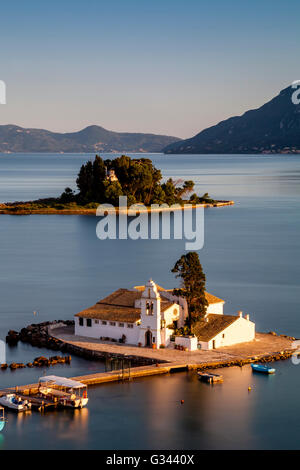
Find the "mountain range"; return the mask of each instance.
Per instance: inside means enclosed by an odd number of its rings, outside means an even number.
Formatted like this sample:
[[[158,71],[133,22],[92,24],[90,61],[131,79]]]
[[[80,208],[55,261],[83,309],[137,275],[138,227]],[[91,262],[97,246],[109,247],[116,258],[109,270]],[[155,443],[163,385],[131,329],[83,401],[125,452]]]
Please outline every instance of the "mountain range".
[[[179,140],[179,138],[170,136],[138,133],[123,133],[110,131],[95,125],[89,126],[77,132],[67,133],[57,133],[42,129],[24,128],[14,125],[0,125],[0,152],[11,153],[9,152],[34,153],[57,153],[61,152],[66,153],[84,153],[107,152],[161,152],[164,147]]]
[[[247,154],[252,153],[256,154],[263,153],[300,153],[300,104],[294,104],[292,101],[292,95],[296,90],[289,86],[283,90],[273,99],[257,109],[251,110],[246,112],[241,116],[232,117],[202,131],[192,138],[169,144],[164,150],[164,153],[191,154]]]

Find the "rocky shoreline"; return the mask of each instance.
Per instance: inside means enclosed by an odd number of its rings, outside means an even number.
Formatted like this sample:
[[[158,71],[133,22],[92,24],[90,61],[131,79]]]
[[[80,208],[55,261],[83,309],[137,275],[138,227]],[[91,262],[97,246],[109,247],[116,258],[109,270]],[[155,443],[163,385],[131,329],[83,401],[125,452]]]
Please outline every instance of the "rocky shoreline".
[[[6,343],[11,346],[16,346],[19,341],[30,344],[35,347],[48,349],[64,353],[68,353],[88,360],[99,361],[103,361],[115,358],[119,359],[123,357],[130,361],[133,366],[150,365],[158,363],[162,363],[166,361],[140,356],[136,356],[125,354],[124,355],[120,354],[108,353],[104,351],[94,351],[65,342],[52,335],[51,332],[58,328],[74,326],[74,321],[70,320],[57,320],[52,322],[45,322],[37,324],[32,324],[24,328],[19,332],[12,330],[9,331],[6,337]]]
[[[14,370],[29,367],[29,368],[38,367],[46,367],[53,366],[57,364],[70,364],[71,362],[71,356],[69,355],[67,356],[54,356],[47,358],[43,356],[40,356],[34,359],[33,361],[26,364],[13,362],[11,364],[3,363],[0,366],[0,370],[5,370],[9,368],[10,370]]]
[[[204,364],[197,365],[197,369],[200,370],[216,369],[221,368],[237,366],[241,367],[245,365],[258,362],[261,363],[276,362],[274,361],[285,360],[290,359],[295,352],[296,351],[291,350],[287,350],[265,355],[266,356],[255,356],[245,359],[239,359],[227,361],[219,362],[211,362]],[[190,370],[195,369],[191,364],[189,367]]]
[[[105,361],[113,359],[120,359],[125,358],[130,361],[132,366],[141,366],[165,364],[170,362],[167,358],[149,357],[144,357],[141,350],[136,354],[129,354],[125,347],[124,351],[115,352],[102,350],[94,350],[82,345],[76,345],[58,338],[54,336],[56,330],[67,327],[74,327],[74,321],[70,320],[57,320],[52,322],[45,322],[37,324],[32,324],[24,328],[19,332],[10,330],[6,338],[6,343],[12,346],[17,345],[19,341],[30,344],[35,347],[44,348],[74,355],[88,360],[99,361]],[[235,358],[222,359],[218,360],[208,360],[204,362],[198,362],[194,363],[188,360],[186,361],[185,370],[190,370],[197,369],[202,370],[236,366],[242,366],[248,364],[258,362],[264,363],[289,359],[296,352],[291,347],[284,350],[245,357],[245,355]],[[64,360],[68,364],[71,360],[71,356],[54,356],[48,359],[43,357],[38,358],[32,363],[27,364],[28,367],[32,367],[49,366]],[[271,332],[265,336],[283,337],[291,341],[295,338],[284,335],[277,336],[275,332]],[[17,368],[19,366],[15,364],[9,368]],[[24,365],[20,365],[19,367],[27,367]]]

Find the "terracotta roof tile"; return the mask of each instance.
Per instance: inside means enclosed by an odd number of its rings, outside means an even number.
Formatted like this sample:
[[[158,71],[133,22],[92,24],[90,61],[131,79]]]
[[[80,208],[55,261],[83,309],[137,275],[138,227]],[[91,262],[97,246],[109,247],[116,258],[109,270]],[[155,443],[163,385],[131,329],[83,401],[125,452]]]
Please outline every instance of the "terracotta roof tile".
[[[135,301],[140,298],[141,298],[141,293],[136,291],[120,288],[111,294],[97,302],[97,304],[113,305],[118,306],[134,307]]]
[[[133,323],[140,319],[140,309],[136,309],[131,307],[124,307],[109,305],[105,305],[97,303],[94,306],[82,311],[74,316],[86,318],[105,320],[108,321],[119,321],[124,322]]]
[[[82,311],[75,315],[76,316],[80,317],[105,320],[110,321],[114,321],[135,322],[140,319],[140,309],[135,307],[135,301],[141,298],[141,291],[133,291],[126,289],[119,289],[98,302],[93,306]],[[163,312],[175,303],[173,303],[167,299],[162,297],[161,302],[161,311]]]
[[[219,302],[225,303],[225,301],[224,300],[217,297],[207,292],[205,292],[205,295],[208,302],[210,304],[221,303]]]
[[[112,293],[95,304],[95,305],[84,310],[74,316],[89,318],[105,320],[131,322],[135,322],[140,319],[140,309],[135,307],[135,301],[140,299],[145,286],[139,286],[133,290],[121,288]],[[171,301],[163,295],[164,289],[158,285],[158,289],[161,293],[161,311],[163,312],[175,303]],[[224,301],[210,294],[206,293],[207,299],[210,304]]]
[[[198,322],[193,327],[193,332],[197,337],[199,341],[208,341],[215,337],[216,335],[220,333],[226,328],[236,321],[240,317],[236,316],[230,315],[209,314],[207,315],[208,321],[202,320]]]

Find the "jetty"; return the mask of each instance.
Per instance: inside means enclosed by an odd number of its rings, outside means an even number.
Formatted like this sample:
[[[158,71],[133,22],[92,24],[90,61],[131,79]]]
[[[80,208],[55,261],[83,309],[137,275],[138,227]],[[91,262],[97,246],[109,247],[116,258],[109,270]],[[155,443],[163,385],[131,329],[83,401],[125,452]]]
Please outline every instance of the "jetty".
[[[168,364],[164,366],[142,366],[133,368],[121,369],[114,371],[89,374],[84,376],[72,377],[71,379],[82,383],[88,386],[112,382],[118,382],[128,380],[135,378],[166,374],[177,371],[187,370],[185,364]],[[58,408],[59,404],[58,402],[47,398],[38,396],[39,386],[38,382],[33,384],[31,384],[7,388],[0,390],[0,397],[9,393],[13,393],[23,399],[27,399],[31,404],[31,408],[40,411]]]
[[[41,346],[75,355],[95,361],[106,361],[106,372],[102,372],[73,377],[71,379],[82,383],[87,386],[91,386],[115,382],[123,382],[141,378],[187,371],[203,371],[235,366],[241,366],[258,362],[263,363],[287,359],[300,353],[299,347],[295,348],[295,338],[284,335],[278,335],[273,332],[267,333],[256,333],[255,340],[247,343],[243,343],[211,350],[183,351],[171,348],[157,349],[145,348],[124,344],[118,344],[106,341],[82,337],[74,335],[74,326],[72,321],[57,321],[32,325],[21,330],[20,334],[13,332],[17,339],[37,346]],[[55,408],[59,405],[50,399],[38,396],[38,383],[7,388],[0,390],[0,396],[10,393],[14,393],[30,401],[33,409],[43,410]]]
[[[282,351],[272,355],[268,355],[261,357],[252,357],[242,360],[235,358],[230,361],[226,360],[220,361],[192,363],[181,362],[157,363],[154,365],[147,365],[130,368],[125,368],[112,371],[95,373],[81,376],[72,377],[71,379],[82,383],[88,386],[92,386],[114,382],[124,382],[130,380],[147,377],[194,370],[201,371],[199,370],[215,369],[224,367],[241,366],[255,362],[268,362],[274,360],[283,360],[289,358],[295,353],[292,349],[288,351]],[[21,397],[30,401],[33,409],[41,411],[48,409],[53,409],[57,407],[58,403],[38,396],[38,383],[25,385],[8,388],[0,390],[0,397],[8,393],[14,393]]]

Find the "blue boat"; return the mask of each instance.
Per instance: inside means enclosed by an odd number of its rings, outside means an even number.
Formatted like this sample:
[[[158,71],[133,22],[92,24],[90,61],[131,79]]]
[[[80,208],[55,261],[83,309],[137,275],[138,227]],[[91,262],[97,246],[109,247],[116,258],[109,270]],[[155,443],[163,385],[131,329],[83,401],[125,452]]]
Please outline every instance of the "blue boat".
[[[276,369],[266,365],[262,364],[251,364],[252,369],[253,371],[262,373],[267,374],[274,374],[276,370]]]
[[[3,430],[7,421],[4,414],[4,408],[0,407],[0,433]]]

